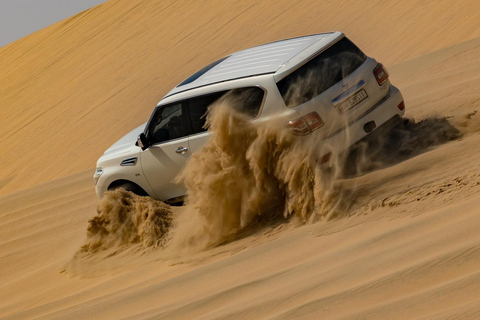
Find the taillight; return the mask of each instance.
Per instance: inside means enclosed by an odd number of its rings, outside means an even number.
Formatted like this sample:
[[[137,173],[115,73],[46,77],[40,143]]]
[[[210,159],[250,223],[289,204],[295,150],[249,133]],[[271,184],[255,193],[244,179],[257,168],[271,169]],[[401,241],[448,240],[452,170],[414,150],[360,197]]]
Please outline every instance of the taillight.
[[[397,106],[400,111],[401,109],[401,111],[405,109],[405,104],[403,100],[398,106]]]
[[[388,72],[384,66],[380,63],[378,63],[373,72],[374,72],[375,77],[379,85],[382,85],[388,80],[389,76]]]
[[[316,112],[312,112],[303,117],[309,126],[312,132],[319,128],[323,126],[324,124],[323,120],[321,118]]]
[[[311,132],[311,131],[307,124],[303,118],[299,118],[288,122],[286,125],[286,129],[287,128],[293,133],[297,135],[305,135]]]
[[[317,164],[322,165],[330,161],[331,157],[331,153],[327,153],[327,154],[317,160]]]
[[[324,123],[320,116],[315,112],[312,112],[302,117],[291,121],[286,124],[286,128],[287,128],[293,133],[297,135],[305,135],[323,126]]]

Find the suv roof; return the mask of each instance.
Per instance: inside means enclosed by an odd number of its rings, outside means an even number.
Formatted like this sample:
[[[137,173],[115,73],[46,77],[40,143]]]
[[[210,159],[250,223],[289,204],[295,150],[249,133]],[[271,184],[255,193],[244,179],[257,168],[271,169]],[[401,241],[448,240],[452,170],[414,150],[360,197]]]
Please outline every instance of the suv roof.
[[[320,50],[328,46],[336,40],[344,36],[342,32],[334,32],[305,36],[278,41],[239,51],[221,59],[216,61],[197,72],[185,80],[167,94],[166,97],[185,91],[207,85],[226,81],[258,75],[274,73],[276,81],[281,79],[300,63],[306,60]]]

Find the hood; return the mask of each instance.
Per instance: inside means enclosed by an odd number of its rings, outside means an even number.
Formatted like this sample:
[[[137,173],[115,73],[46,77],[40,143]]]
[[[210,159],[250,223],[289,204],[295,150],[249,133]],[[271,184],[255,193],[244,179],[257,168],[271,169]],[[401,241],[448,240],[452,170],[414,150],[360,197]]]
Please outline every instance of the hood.
[[[127,134],[120,139],[111,146],[104,152],[104,156],[111,156],[116,154],[125,153],[135,148],[140,148],[135,145],[136,141],[139,134],[143,132],[146,125],[146,123],[144,123]]]

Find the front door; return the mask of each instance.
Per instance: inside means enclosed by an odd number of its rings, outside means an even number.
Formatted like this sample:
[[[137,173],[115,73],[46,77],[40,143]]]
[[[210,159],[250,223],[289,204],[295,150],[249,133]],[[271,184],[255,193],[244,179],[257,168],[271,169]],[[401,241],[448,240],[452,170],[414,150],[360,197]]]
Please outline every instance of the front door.
[[[150,147],[140,154],[140,158],[143,171],[146,178],[159,200],[166,200],[187,194],[183,183],[178,183],[172,182],[175,178],[185,166],[186,163],[191,154],[188,143],[188,135],[189,131],[186,124],[185,110],[183,104],[181,102],[170,105],[158,107],[148,127],[146,135],[150,142]]]

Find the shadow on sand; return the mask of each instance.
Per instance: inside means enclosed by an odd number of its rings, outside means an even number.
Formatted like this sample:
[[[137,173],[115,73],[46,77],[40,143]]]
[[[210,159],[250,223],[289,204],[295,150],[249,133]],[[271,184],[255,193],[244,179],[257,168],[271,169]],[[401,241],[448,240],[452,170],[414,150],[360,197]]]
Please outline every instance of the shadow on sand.
[[[349,152],[346,156],[344,168],[344,176],[346,178],[363,174],[399,163],[427,151],[431,148],[462,137],[460,131],[456,128],[445,118],[428,118],[417,122],[406,119],[400,119],[392,126],[378,129],[369,137],[358,142]]]

